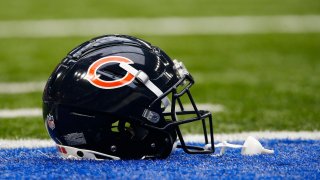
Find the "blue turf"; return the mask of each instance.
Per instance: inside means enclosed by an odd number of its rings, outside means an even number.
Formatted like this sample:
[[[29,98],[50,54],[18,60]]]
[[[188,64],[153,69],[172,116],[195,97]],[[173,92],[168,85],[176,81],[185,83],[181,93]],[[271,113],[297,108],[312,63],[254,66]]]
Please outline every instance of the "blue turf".
[[[141,160],[119,161],[86,161],[62,160],[57,154],[55,148],[0,150],[0,179],[10,179],[15,178],[22,179],[40,179],[55,178],[62,179],[66,178],[71,179],[90,179],[94,178],[103,179],[206,179],[214,177],[225,179],[235,178],[240,179],[250,179],[254,178],[265,179],[280,179],[284,178],[297,179],[320,179],[320,141],[310,140],[261,140],[264,146],[275,150],[275,155],[242,156],[239,149],[235,150],[228,149],[226,153],[223,157],[213,157],[209,155],[189,155],[179,150],[175,152],[167,160]]]

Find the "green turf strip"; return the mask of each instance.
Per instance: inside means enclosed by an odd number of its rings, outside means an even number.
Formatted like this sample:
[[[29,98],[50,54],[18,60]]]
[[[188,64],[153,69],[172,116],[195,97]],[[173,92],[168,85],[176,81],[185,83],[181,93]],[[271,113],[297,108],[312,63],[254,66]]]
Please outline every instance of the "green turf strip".
[[[42,105],[42,92],[33,92],[35,93],[17,94],[0,94],[0,109],[11,109],[24,108],[28,108],[41,107]],[[1,124],[1,120],[0,122]]]
[[[29,138],[39,138],[43,139],[45,138],[49,138],[42,120],[39,116],[39,118],[27,118],[7,119],[0,119],[0,138],[14,139]]]
[[[77,45],[89,38],[53,38],[51,39],[2,39],[0,43],[0,49],[4,49],[0,53],[0,82],[9,81],[42,81],[48,78],[54,68],[69,51]]]
[[[236,35],[216,36],[152,36],[142,37],[164,49],[171,56],[183,60],[191,72],[200,74],[209,73],[217,73],[219,76],[210,77],[216,80],[236,80],[242,77],[241,81],[252,82],[264,78],[268,78],[276,83],[278,79],[286,81],[305,80],[317,83],[318,77],[312,75],[319,71],[319,64],[320,34],[270,34],[268,35],[246,35],[240,36]],[[79,38],[55,38],[33,39],[2,39],[0,43],[0,48],[4,50],[0,54],[0,82],[9,81],[34,81],[46,79],[60,60],[65,56],[67,52],[80,43],[88,39],[88,37],[83,37]],[[277,75],[277,79],[272,78]]]
[[[275,0],[259,0],[259,3],[255,0],[244,0],[240,1],[236,0],[195,0],[167,0],[155,1],[143,0],[127,1],[111,0],[107,1],[91,0],[84,0],[80,2],[75,0],[64,1],[62,0],[51,1],[33,0],[17,0],[13,1],[2,1],[0,9],[0,19],[4,20],[13,19],[50,19],[59,18],[63,19],[68,18],[97,18],[120,17],[147,17],[180,16],[204,16],[221,15],[225,16],[236,15],[266,15],[299,14],[320,14],[320,1],[316,0],[283,0],[279,1]]]

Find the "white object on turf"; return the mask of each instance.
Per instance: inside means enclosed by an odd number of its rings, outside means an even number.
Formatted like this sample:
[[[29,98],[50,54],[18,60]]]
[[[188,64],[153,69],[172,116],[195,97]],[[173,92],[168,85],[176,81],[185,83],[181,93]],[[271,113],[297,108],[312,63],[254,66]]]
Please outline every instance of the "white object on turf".
[[[243,145],[233,144],[229,143],[226,141],[224,141],[220,143],[214,145],[216,149],[217,148],[221,148],[220,152],[218,155],[219,156],[223,155],[225,152],[226,148],[233,148],[238,149],[236,148],[241,148],[241,154],[244,155],[250,155],[269,154],[273,154],[274,152],[274,150],[265,149],[257,139],[249,135]],[[211,144],[208,144],[203,148],[208,149],[212,149]],[[213,155],[216,156],[218,156],[217,155]]]
[[[274,150],[265,149],[257,139],[251,136],[249,136],[246,140],[242,148],[241,153],[243,155],[250,155],[267,154],[273,154],[274,152]]]

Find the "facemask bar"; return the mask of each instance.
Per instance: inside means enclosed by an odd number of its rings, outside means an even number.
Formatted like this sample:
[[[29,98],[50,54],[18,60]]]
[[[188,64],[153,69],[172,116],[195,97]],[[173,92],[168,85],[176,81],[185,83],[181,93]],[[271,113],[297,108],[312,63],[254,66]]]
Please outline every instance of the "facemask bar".
[[[211,112],[202,110],[198,110],[198,109],[194,101],[190,91],[190,87],[194,84],[194,80],[190,74],[185,74],[178,82],[161,96],[148,106],[151,107],[158,101],[162,98],[172,93],[171,112],[165,112],[162,114],[166,117],[171,117],[172,122],[170,122],[165,126],[161,128],[153,126],[148,124],[143,124],[150,128],[161,130],[166,130],[170,128],[175,128],[181,144],[176,147],[181,148],[187,153],[192,154],[203,154],[214,153],[215,149],[208,149],[203,147],[186,145],[182,134],[179,125],[180,125],[196,121],[201,121],[205,140],[205,144],[210,144],[212,148],[214,146],[213,129],[212,116]],[[185,111],[180,98],[181,96],[185,95],[186,93],[191,103],[194,110],[190,111]],[[180,120],[178,118],[179,115],[195,115],[196,117]],[[186,82],[187,80],[188,82],[184,89],[177,93],[177,88]],[[209,122],[209,139],[208,136],[208,132],[206,126],[206,118]],[[176,105],[177,103],[182,111],[176,111]]]
[[[173,89],[172,96],[172,101],[171,112],[169,113],[164,113],[165,116],[171,116],[172,121],[175,122],[182,122],[190,120],[188,119],[179,121],[178,118],[179,115],[197,115],[195,116],[197,117],[189,119],[192,120],[197,121],[201,120],[204,135],[205,143],[205,144],[209,144],[207,129],[205,119],[207,118],[209,119],[210,137],[210,141],[212,145],[214,141],[213,136],[213,131],[212,116],[210,112],[208,111],[199,111],[194,101],[189,89],[193,84],[193,80],[191,76],[187,75],[186,77],[189,81],[189,83],[184,90],[183,90],[179,93],[178,94],[176,89]],[[202,147],[186,145],[182,134],[179,126],[177,126],[176,129],[177,134],[179,138],[181,144],[176,147],[181,148],[187,153],[194,154],[199,154],[213,153],[214,149],[211,151]],[[180,97],[184,95],[185,94],[187,94],[192,106],[194,110],[195,111],[185,111],[182,103]],[[177,101],[181,110],[182,111],[176,111],[176,103]]]

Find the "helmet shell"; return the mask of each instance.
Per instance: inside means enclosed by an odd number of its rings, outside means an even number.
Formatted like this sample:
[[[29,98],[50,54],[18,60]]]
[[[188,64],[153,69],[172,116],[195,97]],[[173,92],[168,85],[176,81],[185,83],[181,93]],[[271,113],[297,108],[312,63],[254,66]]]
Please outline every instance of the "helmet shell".
[[[153,107],[148,106],[158,98],[158,97],[142,83],[134,78],[129,84],[119,87],[112,87],[104,88],[98,87],[93,84],[87,78],[88,70],[94,62],[102,58],[114,56],[128,59],[132,61],[131,66],[146,73],[151,81],[163,92],[165,92],[176,83],[178,79],[172,60],[160,49],[143,40],[129,36],[121,35],[106,35],[88,41],[80,45],[70,52],[58,65],[49,78],[45,87],[43,95],[43,115],[49,135],[58,144],[70,146],[92,150],[125,158],[140,158],[144,156],[165,157],[170,154],[173,144],[176,138],[176,134],[174,129],[163,131],[155,130],[140,126],[147,123],[157,127],[162,127],[167,123],[162,114],[161,101],[157,102]],[[105,63],[97,69],[97,73],[100,79],[110,82],[119,80],[125,76],[128,72],[121,68],[117,62]],[[160,116],[160,120],[156,123],[152,123],[142,116],[145,109],[149,109],[156,113]]]

